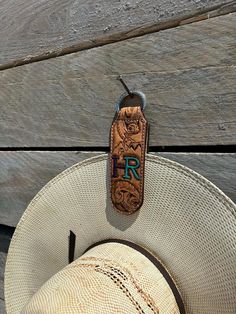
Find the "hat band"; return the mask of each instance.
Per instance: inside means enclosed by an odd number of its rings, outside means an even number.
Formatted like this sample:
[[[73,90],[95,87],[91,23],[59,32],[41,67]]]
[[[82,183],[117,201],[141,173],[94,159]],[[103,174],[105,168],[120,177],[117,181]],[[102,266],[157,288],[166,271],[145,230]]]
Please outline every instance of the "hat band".
[[[120,239],[108,239],[100,241],[99,241],[93,244],[86,249],[83,254],[84,254],[91,249],[102,244],[109,243],[119,243],[127,246],[137,251],[149,259],[149,260],[159,271],[163,276],[171,289],[174,296],[179,309],[180,314],[186,314],[185,309],[183,301],[178,289],[177,288],[172,278],[168,272],[159,260],[152,254],[147,250],[141,246],[135,243],[126,240]]]

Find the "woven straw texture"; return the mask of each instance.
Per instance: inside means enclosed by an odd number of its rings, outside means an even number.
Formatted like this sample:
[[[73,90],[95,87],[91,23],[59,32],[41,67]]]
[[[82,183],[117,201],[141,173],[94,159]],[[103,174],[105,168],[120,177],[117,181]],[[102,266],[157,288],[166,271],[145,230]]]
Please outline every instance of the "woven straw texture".
[[[167,314],[179,313],[177,304],[170,288],[162,275],[157,269],[145,256],[133,249],[122,244],[114,243],[106,243],[98,246],[92,249],[74,262],[55,275],[47,282],[42,286],[22,312],[22,314],[39,313],[57,314],[98,313],[119,313],[156,314],[160,313]]]
[[[150,155],[146,156],[145,190],[143,207],[133,215],[127,217],[117,212],[112,208],[109,190],[109,171],[107,154],[87,160],[68,169],[49,182],[36,196],[26,210],[17,228],[10,246],[6,267],[5,288],[6,305],[8,313],[19,313],[28,302],[36,291],[53,275],[64,268],[68,263],[68,240],[69,230],[73,231],[77,237],[75,253],[75,258],[81,256],[88,246],[98,241],[109,238],[117,238],[129,240],[147,248],[156,254],[166,267],[176,282],[184,301],[187,313],[232,313],[236,314],[236,273],[235,269],[236,253],[235,247],[236,239],[235,217],[236,207],[224,194],[207,180],[188,169],[178,164],[162,158]]]

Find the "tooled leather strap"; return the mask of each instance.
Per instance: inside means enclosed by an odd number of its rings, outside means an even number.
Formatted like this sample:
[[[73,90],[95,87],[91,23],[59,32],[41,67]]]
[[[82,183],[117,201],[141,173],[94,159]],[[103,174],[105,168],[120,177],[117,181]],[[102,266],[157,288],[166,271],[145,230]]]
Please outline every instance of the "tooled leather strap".
[[[147,139],[147,122],[140,106],[133,107],[125,107],[120,109],[116,116],[111,128],[111,141],[110,146],[111,150],[110,155],[111,177],[111,197],[114,207],[119,211],[126,214],[131,214],[137,211],[141,206],[143,202],[144,184],[144,171],[145,155]]]

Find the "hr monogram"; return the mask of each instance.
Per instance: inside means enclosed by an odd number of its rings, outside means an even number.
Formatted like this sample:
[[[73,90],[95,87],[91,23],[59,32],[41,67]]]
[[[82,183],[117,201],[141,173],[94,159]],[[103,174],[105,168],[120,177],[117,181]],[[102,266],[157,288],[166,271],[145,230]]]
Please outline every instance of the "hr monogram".
[[[135,179],[140,180],[140,177],[136,169],[138,169],[140,166],[140,162],[138,158],[136,157],[125,156],[123,157],[125,161],[125,165],[119,164],[118,161],[119,157],[115,156],[112,156],[113,164],[113,172],[112,177],[114,178],[118,177],[117,171],[118,167],[120,169],[124,169],[124,172],[123,179],[131,179],[131,174],[133,175]]]

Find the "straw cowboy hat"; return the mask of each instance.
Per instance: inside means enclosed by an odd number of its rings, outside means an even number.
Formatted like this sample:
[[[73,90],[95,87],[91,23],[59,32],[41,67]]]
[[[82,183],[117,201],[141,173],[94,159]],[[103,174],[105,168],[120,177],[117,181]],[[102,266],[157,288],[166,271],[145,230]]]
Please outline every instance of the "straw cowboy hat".
[[[9,249],[5,275],[5,293],[7,313],[202,313],[236,313],[235,218],[236,208],[230,199],[206,179],[189,169],[166,159],[147,154],[145,166],[145,180],[144,201],[140,210],[131,215],[124,215],[114,209],[110,200],[109,187],[109,171],[107,155],[101,155],[77,164],[64,171],[52,180],[37,194],[24,213],[17,227]],[[68,264],[68,237],[71,231],[75,236],[74,262]]]

